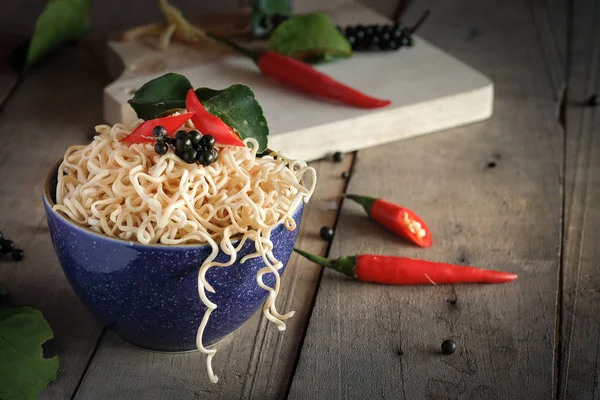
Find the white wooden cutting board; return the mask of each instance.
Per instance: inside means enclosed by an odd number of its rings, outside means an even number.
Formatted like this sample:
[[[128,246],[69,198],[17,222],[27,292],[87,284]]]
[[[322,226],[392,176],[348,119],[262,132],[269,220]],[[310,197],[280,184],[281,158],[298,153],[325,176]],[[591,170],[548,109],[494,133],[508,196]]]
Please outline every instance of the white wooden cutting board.
[[[382,109],[364,110],[299,93],[261,75],[252,61],[240,55],[202,51],[187,45],[172,42],[167,51],[157,50],[155,39],[147,38],[126,42],[108,41],[108,67],[117,80],[104,89],[104,116],[107,123],[134,122],[135,114],[127,102],[138,88],[149,80],[170,71],[184,74],[196,88],[203,86],[220,89],[235,83],[244,83],[251,87],[263,108],[270,128],[269,147],[291,157],[309,161],[327,156],[335,151],[351,151],[441,130],[485,119],[491,115],[493,106],[493,83],[480,73],[420,38],[415,36],[415,46],[394,52],[358,53],[350,59],[316,67],[334,78],[375,97],[392,100],[392,105]],[[348,0],[330,1],[327,6],[312,7],[309,3],[299,2],[295,7],[296,12],[323,11],[330,15],[338,25],[386,23],[386,19],[362,5]]]

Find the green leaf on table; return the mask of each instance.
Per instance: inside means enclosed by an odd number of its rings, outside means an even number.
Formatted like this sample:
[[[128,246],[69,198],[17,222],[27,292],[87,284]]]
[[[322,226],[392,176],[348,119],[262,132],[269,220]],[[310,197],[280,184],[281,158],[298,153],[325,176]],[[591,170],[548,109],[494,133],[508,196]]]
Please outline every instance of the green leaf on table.
[[[200,88],[195,91],[198,98],[202,103],[208,112],[220,118],[227,124],[237,132],[242,139],[249,138],[253,138],[257,140],[259,144],[258,153],[262,152],[267,149],[269,131],[267,122],[264,116],[262,108],[256,99],[253,92],[248,86],[241,84],[235,84],[222,90],[217,90],[206,88]]]
[[[269,17],[272,17],[277,14],[281,16],[288,16],[292,15],[292,0],[254,0],[254,9],[252,15],[252,33],[255,38],[262,38],[267,36],[271,32],[272,28]]]
[[[322,13],[315,13],[291,18],[279,25],[272,33],[268,43],[268,49],[297,59],[310,61],[345,58],[352,56],[352,49],[350,44],[346,38],[339,32],[331,19],[326,15]]]
[[[182,75],[174,73],[168,73],[150,81],[137,90],[133,98],[129,102],[139,118],[147,120],[156,118],[168,111],[180,108],[185,108],[185,99],[187,93],[192,86],[188,79]]]
[[[25,69],[29,68],[56,47],[61,44],[71,42],[78,39],[87,32],[90,22],[90,14],[91,0],[50,0],[36,21],[35,29],[29,44],[25,60]]]
[[[36,399],[49,382],[55,379],[59,365],[57,357],[44,359],[41,345],[54,336],[51,328],[38,310],[28,307],[16,307],[12,308],[0,309],[0,400],[23,400]]]

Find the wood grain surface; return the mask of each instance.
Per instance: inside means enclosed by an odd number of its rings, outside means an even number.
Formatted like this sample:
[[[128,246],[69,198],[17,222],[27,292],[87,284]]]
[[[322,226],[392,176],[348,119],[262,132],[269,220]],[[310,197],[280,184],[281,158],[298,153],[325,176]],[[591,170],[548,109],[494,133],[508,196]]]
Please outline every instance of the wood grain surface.
[[[522,10],[517,1],[494,3],[494,13],[489,12],[490,2],[430,2],[435,11],[429,24],[423,28],[423,36],[446,41],[444,48],[485,72],[496,84],[496,109],[492,120],[448,133],[410,140],[359,152],[348,191],[388,198],[419,212],[433,230],[434,246],[430,250],[415,249],[368,220],[358,206],[344,202],[331,255],[336,256],[360,253],[392,254],[473,265],[519,273],[519,281],[504,285],[463,285],[420,287],[392,287],[357,283],[335,273],[324,273],[290,393],[290,399],[360,399],[369,398],[410,399],[551,399],[554,394],[554,354],[562,206],[561,177],[562,133],[555,115],[554,89],[548,76],[560,76],[561,65],[546,57],[539,42],[544,38],[531,23],[531,10]],[[440,345],[445,338],[453,338],[459,346],[453,356],[440,355]],[[506,21],[510,21],[511,29],[505,30]],[[471,33],[475,25],[480,34]]]
[[[430,0],[410,6],[405,21],[413,21],[427,7],[434,13],[421,32],[424,38],[482,71],[496,82],[496,116],[484,123],[358,152],[341,164],[315,163],[321,183],[304,219],[298,246],[324,255],[328,249],[317,233],[321,226],[335,224],[339,197],[346,183],[338,175],[355,163],[348,191],[383,196],[417,210],[434,231],[434,248],[418,250],[369,221],[355,204],[343,203],[330,255],[380,252],[515,271],[520,277],[516,283],[495,286],[463,285],[420,287],[388,287],[358,283],[322,270],[294,256],[284,277],[279,308],[298,311],[281,334],[256,313],[246,325],[219,346],[214,368],[222,380],[216,386],[208,383],[202,354],[159,354],[133,348],[102,328],[72,292],[53,253],[40,198],[43,178],[69,145],[87,142],[93,126],[101,121],[102,89],[110,80],[88,42],[66,47],[22,80],[11,69],[0,63],[0,153],[0,229],[26,251],[21,264],[0,258],[0,282],[6,283],[16,302],[40,308],[55,331],[55,339],[45,346],[47,353],[60,355],[59,377],[42,393],[41,399],[238,399],[303,399],[594,399],[600,394],[600,318],[597,311],[600,281],[596,276],[600,230],[600,156],[598,108],[582,106],[585,100],[598,91],[600,5],[593,0],[463,1]],[[113,1],[95,3],[91,37],[102,37],[106,32],[155,20],[158,15],[156,8],[130,1],[115,18]],[[0,34],[18,35],[29,31],[43,3],[11,2],[3,11]],[[439,355],[439,345],[447,337],[457,341],[458,351],[451,356]],[[216,11],[247,2],[230,0],[206,7]],[[176,1],[188,13],[198,2]],[[393,9],[382,0],[368,0],[382,10]],[[313,5],[303,1],[299,10]]]
[[[600,82],[600,44],[598,27],[600,23],[600,5],[595,1],[577,1],[573,2],[573,33],[567,97],[566,129],[565,214],[563,266],[562,319],[558,399],[591,399],[600,397],[600,371],[598,367],[600,362],[600,328],[598,312],[600,297],[600,280],[598,273],[600,226],[600,113],[597,107],[584,105],[587,98],[598,93]]]

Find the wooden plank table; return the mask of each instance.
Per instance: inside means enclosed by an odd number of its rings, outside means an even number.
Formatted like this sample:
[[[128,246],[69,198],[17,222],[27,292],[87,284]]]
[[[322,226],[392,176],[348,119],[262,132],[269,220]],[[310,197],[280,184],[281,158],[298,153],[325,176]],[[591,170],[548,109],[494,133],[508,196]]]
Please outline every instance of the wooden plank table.
[[[0,175],[0,228],[25,250],[26,259],[20,263],[0,260],[0,282],[6,283],[15,301],[40,308],[56,333],[46,352],[60,355],[59,377],[40,396],[45,399],[274,399],[593,399],[600,394],[600,316],[597,311],[600,280],[595,274],[600,254],[600,124],[598,108],[584,106],[584,101],[599,90],[600,4],[594,0],[477,2],[432,0],[412,6],[407,21],[428,7],[433,15],[420,32],[426,39],[483,72],[496,83],[495,115],[486,122],[349,154],[341,165],[325,160],[313,163],[319,174],[319,186],[302,222],[298,246],[313,252],[333,256],[365,252],[395,254],[516,271],[520,280],[506,285],[457,285],[418,287],[395,287],[361,284],[321,269],[295,256],[290,261],[279,300],[281,310],[297,310],[285,333],[279,333],[258,313],[220,347],[214,367],[221,380],[216,386],[208,383],[202,354],[154,354],[132,347],[101,326],[76,297],[62,273],[51,244],[40,198],[43,177],[70,144],[87,142],[94,125],[101,122],[101,92],[110,79],[87,42],[68,47],[20,81],[9,69],[0,69]],[[416,209],[430,224],[436,244],[430,249],[414,249],[368,220],[356,205],[340,201],[344,191],[383,196]],[[459,349],[453,356],[442,356],[437,349],[445,338],[455,338]],[[322,225],[337,226],[331,248],[317,236]],[[342,171],[352,171],[348,181],[339,177]]]

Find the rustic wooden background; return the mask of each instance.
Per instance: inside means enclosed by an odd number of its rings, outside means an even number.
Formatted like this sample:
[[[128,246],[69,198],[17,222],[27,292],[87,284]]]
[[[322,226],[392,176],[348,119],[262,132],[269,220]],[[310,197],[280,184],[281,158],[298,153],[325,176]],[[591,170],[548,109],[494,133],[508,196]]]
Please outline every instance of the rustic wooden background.
[[[597,272],[600,256],[600,153],[598,108],[583,106],[583,101],[599,91],[600,2],[592,0],[477,0],[426,0],[414,3],[406,16],[409,21],[429,7],[433,14],[420,33],[428,40],[486,74],[496,83],[495,115],[486,122],[349,154],[343,163],[315,162],[320,181],[315,198],[306,211],[298,246],[317,253],[335,256],[369,251],[464,263],[519,272],[517,283],[493,286],[459,285],[423,287],[390,287],[360,284],[292,257],[279,301],[280,309],[298,311],[282,335],[257,314],[219,349],[215,368],[222,381],[216,386],[207,382],[203,360],[198,353],[172,355],[139,351],[103,329],[77,299],[62,274],[51,246],[40,199],[42,179],[69,144],[86,142],[93,126],[101,121],[102,90],[110,79],[92,48],[107,32],[161,18],[153,2],[94,1],[92,32],[84,42],[63,49],[22,80],[0,60],[0,228],[26,250],[26,258],[21,264],[0,260],[0,281],[6,282],[16,301],[40,308],[53,327],[56,337],[47,350],[61,357],[60,377],[40,396],[44,399],[234,399],[307,399],[597,399],[600,392],[600,279]],[[419,210],[436,235],[433,249],[416,250],[371,223],[355,205],[344,203],[339,213],[335,207],[344,191],[383,196]],[[4,4],[0,27],[2,56],[30,30],[44,2],[30,0]],[[179,1],[175,2],[188,14],[228,10],[243,5],[243,1]],[[456,354],[443,358],[437,348],[445,338],[454,338],[459,346]],[[338,227],[331,248],[317,236],[322,224]],[[389,15],[395,8],[395,2],[370,0],[366,2]],[[339,176],[344,170],[352,172],[348,182]]]

